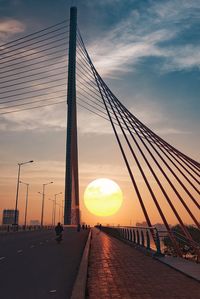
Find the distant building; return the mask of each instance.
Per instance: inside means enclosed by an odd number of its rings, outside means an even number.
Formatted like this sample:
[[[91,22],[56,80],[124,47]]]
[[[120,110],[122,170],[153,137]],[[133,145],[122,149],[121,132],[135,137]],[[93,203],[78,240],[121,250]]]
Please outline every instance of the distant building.
[[[3,210],[3,215],[2,224],[5,225],[11,225],[15,223],[15,210],[8,209],[4,209],[6,210]],[[16,211],[17,213],[16,223],[18,224],[19,216],[19,212],[18,210]]]
[[[30,220],[30,225],[35,225],[33,226],[40,225],[40,221],[38,220]]]
[[[136,227],[148,227],[147,222],[144,221],[142,222],[141,223],[139,222],[136,223]]]
[[[152,226],[154,226],[158,229],[156,230],[162,231],[166,231],[166,226],[165,225],[160,223],[157,223]]]

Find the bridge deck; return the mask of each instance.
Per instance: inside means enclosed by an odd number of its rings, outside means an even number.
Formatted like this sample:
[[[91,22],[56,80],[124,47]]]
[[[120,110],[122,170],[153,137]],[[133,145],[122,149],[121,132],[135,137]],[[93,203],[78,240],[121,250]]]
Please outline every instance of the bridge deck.
[[[159,298],[166,299],[200,299],[200,284],[196,281],[172,269],[156,260],[144,255],[144,254],[120,241],[94,229],[93,233],[89,263],[88,294],[88,299],[108,299],[112,298],[117,299],[155,299]]]

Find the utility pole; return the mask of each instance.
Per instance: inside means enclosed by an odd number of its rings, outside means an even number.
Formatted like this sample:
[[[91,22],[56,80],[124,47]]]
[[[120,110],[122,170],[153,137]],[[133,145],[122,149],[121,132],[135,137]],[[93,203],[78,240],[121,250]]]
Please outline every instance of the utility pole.
[[[26,184],[27,189],[26,192],[26,199],[25,212],[24,225],[26,229],[27,219],[27,215],[28,201],[29,186],[29,184]]]
[[[70,28],[69,45],[68,68],[68,78],[67,101],[68,106],[67,117],[67,131],[66,154],[66,160],[65,183],[65,199],[64,220],[64,224],[70,225],[71,224],[76,224],[80,223],[79,204],[79,192],[78,169],[78,156],[77,133],[77,127],[76,104],[76,44],[77,22],[77,7],[70,7]]]
[[[25,185],[26,185],[26,201],[25,206],[24,221],[24,226],[26,229],[27,219],[27,215],[28,201],[29,186],[29,184],[21,181],[18,182]]]
[[[43,184],[42,199],[42,203],[41,218],[41,227],[43,227],[44,213],[44,208],[45,194],[45,186],[54,183],[52,182],[48,182],[50,183]]]

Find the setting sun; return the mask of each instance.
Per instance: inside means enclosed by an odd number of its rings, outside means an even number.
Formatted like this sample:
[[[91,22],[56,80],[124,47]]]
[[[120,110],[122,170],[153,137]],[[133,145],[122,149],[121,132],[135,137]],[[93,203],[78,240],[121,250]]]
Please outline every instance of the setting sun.
[[[84,202],[87,209],[93,214],[99,216],[109,216],[114,214],[120,209],[123,199],[123,195],[121,190],[119,186],[113,181],[109,179],[103,178],[92,181],[85,190],[84,195]]]

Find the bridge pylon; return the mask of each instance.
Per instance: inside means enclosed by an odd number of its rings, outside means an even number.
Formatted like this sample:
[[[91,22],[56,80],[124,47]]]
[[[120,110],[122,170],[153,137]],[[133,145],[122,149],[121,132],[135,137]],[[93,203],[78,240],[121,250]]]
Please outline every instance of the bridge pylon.
[[[64,220],[64,224],[68,225],[80,223],[79,198],[79,190],[78,167],[78,155],[77,132],[76,90],[76,44],[77,22],[77,7],[70,7],[70,28],[69,43],[68,66],[68,76],[67,99],[67,130],[66,153],[66,158],[65,181],[65,197]]]

